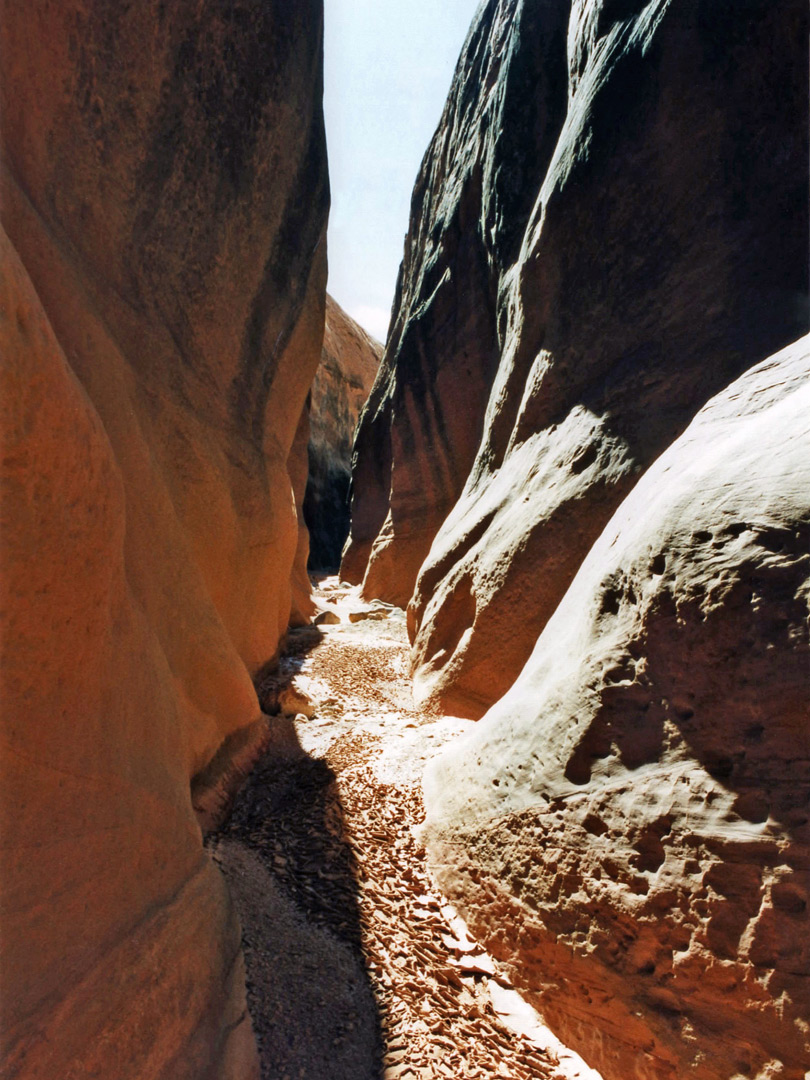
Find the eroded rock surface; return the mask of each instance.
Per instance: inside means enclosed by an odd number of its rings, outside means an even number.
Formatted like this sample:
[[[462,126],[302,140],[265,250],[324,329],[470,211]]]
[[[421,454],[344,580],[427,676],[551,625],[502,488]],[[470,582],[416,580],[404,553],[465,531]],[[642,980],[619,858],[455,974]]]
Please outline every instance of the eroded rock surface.
[[[251,1078],[258,1066],[245,1002],[238,926],[223,882],[203,851],[189,788],[231,740],[243,756],[263,725],[250,674],[272,657],[289,620],[291,571],[299,537],[288,459],[321,347],[325,280],[326,161],[321,109],[321,3],[111,3],[35,1],[4,8],[1,31],[2,203],[5,230],[2,265],[2,539],[3,577],[2,872],[3,1074],[21,1080],[114,1075],[117,1080]]]
[[[404,603],[421,568],[409,610],[417,698],[463,715],[477,717],[511,685],[594,540],[642,472],[681,433],[702,404],[745,370],[807,330],[807,10],[798,0],[776,5],[700,4],[692,0],[503,2],[483,6],[467,44],[441,124],[418,180],[396,314],[383,368],[358,433],[353,537],[343,572],[371,594]]]
[[[309,531],[309,566],[315,570],[336,569],[340,563],[342,550],[349,533],[349,494],[353,440],[360,412],[369,395],[377,373],[383,349],[381,344],[367,334],[337,303],[331,296],[327,296],[324,340],[321,361],[312,386],[309,412],[308,475],[302,511]]]
[[[341,576],[363,586],[365,595],[406,605],[435,534],[461,492],[481,438],[485,408],[499,360],[496,309],[502,274],[517,254],[525,224],[550,159],[565,113],[565,42],[568,3],[489,2],[478,12],[461,55],[442,119],[423,162],[412,197],[411,218],[394,306],[394,317],[379,378],[363,414],[356,442],[351,540],[342,560]]]
[[[555,1029],[609,1080],[803,1078],[810,1058],[810,941],[806,932],[810,883],[810,341],[806,338],[748,372],[702,410],[681,438],[652,466],[606,526],[544,632],[517,683],[474,729],[427,769],[426,784],[430,855],[441,885]]]

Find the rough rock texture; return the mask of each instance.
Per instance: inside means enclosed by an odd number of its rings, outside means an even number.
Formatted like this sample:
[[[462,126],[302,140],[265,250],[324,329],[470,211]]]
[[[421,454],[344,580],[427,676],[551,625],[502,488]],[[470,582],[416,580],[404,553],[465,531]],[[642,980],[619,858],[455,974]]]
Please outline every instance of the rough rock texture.
[[[352,444],[360,412],[369,395],[377,373],[383,349],[381,344],[367,334],[331,297],[327,296],[324,340],[321,361],[311,389],[309,416],[310,431],[308,448],[309,470],[302,510],[309,530],[309,566],[317,570],[336,569],[340,563],[342,549],[349,533],[349,492],[351,473]]]
[[[231,737],[242,752],[261,715],[250,673],[274,654],[290,613],[290,576],[298,534],[287,461],[320,351],[325,283],[324,230],[328,198],[321,110],[321,4],[228,2],[115,4],[102,0],[5,4],[1,26],[2,220],[14,246],[3,244],[0,326],[2,365],[2,797],[1,1015],[3,1075],[22,1080],[102,1076],[125,1080],[251,1077],[257,1064],[244,995],[238,928],[223,881],[203,851],[189,789]]]
[[[426,779],[429,849],[441,885],[561,1035],[610,1080],[728,1080],[732,1077],[803,1079],[810,1059],[810,938],[807,933],[810,859],[810,337],[752,369],[702,410],[681,438],[652,466],[614,516],[583,564],[514,687],[473,730],[430,767]]]
[[[393,335],[357,440],[355,546],[346,556],[344,573],[356,581],[368,552],[364,591],[402,602],[440,520],[447,515],[421,568],[410,609],[417,697],[476,718],[511,685],[589,548],[640,474],[683,430],[700,406],[745,369],[807,331],[807,8],[801,0],[783,3],[613,0],[504,0],[484,6],[472,32],[441,125],[419,177]],[[446,431],[467,433],[471,441],[458,456],[444,448]],[[484,418],[483,403],[495,361],[499,364]]]
[[[486,404],[499,359],[496,307],[501,276],[519,252],[522,232],[551,156],[565,112],[565,64],[566,4],[491,2],[480,8],[464,46],[440,125],[425,157],[413,192],[410,224],[394,305],[395,312],[380,375],[362,417],[355,446],[351,538],[342,562],[341,577],[364,586],[364,594],[405,606],[412,593],[416,577],[439,527],[460,494],[478,448]]]

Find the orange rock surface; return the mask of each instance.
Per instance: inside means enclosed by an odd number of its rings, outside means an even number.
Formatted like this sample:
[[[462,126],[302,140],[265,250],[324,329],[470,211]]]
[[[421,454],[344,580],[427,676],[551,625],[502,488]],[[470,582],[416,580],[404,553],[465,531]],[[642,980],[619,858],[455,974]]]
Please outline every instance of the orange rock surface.
[[[310,564],[313,569],[336,569],[340,562],[342,549],[350,530],[349,493],[353,439],[360,414],[374,383],[383,349],[379,342],[368,335],[340,306],[332,297],[327,295],[324,341],[321,359],[311,390],[309,416],[310,432],[308,448],[309,470],[303,510],[310,532]]]
[[[261,714],[250,675],[274,655],[292,610],[290,578],[299,537],[289,457],[321,348],[325,278],[326,161],[321,109],[321,8],[318,2],[220,5],[209,3],[115,5],[96,0],[5,7],[1,24],[2,220],[11,242],[4,241],[0,325],[2,368],[2,893],[0,949],[3,1075],[24,1080],[113,1075],[119,1080],[252,1077],[257,1064],[244,996],[238,928],[224,884],[203,853],[189,788],[230,737],[251,732]]]

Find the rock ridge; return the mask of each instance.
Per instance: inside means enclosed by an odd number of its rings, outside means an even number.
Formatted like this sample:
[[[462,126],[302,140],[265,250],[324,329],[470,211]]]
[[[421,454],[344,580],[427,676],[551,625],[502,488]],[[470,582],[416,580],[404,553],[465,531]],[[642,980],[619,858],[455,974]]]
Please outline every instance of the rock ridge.
[[[4,836],[2,970],[3,1074],[22,1079],[115,1074],[121,1080],[255,1077],[258,1065],[245,999],[239,928],[224,881],[203,850],[190,789],[227,745],[246,749],[263,722],[251,676],[276,654],[292,608],[291,578],[299,540],[293,487],[299,423],[322,346],[328,187],[322,113],[322,11],[320,3],[147,3],[115,6],[100,0],[34,3],[6,8],[0,29],[2,157],[2,337],[2,832]]]
[[[748,5],[742,22],[725,3],[706,10],[689,0],[619,5],[592,0],[515,3],[483,4],[466,44],[445,112],[417,179],[401,280],[382,373],[362,418],[357,437],[352,541],[343,561],[347,578],[364,582],[364,592],[402,603],[408,600],[416,694],[423,703],[476,718],[513,683],[541,631],[607,520],[649,465],[678,436],[703,404],[745,370],[801,335],[807,329],[806,57],[802,48],[807,13],[798,2],[777,8]],[[448,453],[446,433],[459,429],[469,440],[462,455]],[[514,148],[529,143],[537,154],[522,168]],[[457,287],[464,292],[450,313],[441,297]]]
[[[703,408],[681,438],[658,459],[617,511],[587,557],[514,687],[472,731],[429,766],[425,780],[429,852],[440,883],[553,1027],[607,1077],[663,1077],[802,1076],[810,1056],[807,1028],[810,963],[804,925],[810,891],[810,785],[807,700],[810,659],[809,476],[810,337],[755,367]]]

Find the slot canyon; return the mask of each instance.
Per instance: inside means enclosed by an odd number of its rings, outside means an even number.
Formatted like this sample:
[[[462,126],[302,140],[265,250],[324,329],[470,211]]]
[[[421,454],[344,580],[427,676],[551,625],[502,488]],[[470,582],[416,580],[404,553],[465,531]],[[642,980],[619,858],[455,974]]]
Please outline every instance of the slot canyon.
[[[0,1080],[810,1080],[810,15],[806,0],[480,0],[472,16],[443,110],[416,177],[386,341],[379,343],[327,282],[331,147],[324,118],[324,8],[333,0],[7,0],[0,10],[0,849]]]

